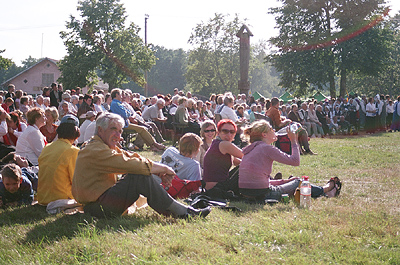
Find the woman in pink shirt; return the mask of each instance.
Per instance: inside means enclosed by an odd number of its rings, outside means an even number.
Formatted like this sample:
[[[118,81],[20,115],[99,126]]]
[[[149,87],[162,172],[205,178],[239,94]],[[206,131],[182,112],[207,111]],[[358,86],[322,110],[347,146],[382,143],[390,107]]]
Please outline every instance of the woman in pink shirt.
[[[260,120],[255,122],[244,130],[245,135],[249,137],[251,144],[243,149],[243,157],[239,169],[239,192],[246,197],[254,198],[258,201],[269,199],[274,199],[280,201],[282,194],[288,194],[292,196],[299,184],[299,178],[281,179],[277,180],[271,179],[270,175],[272,171],[272,165],[274,161],[289,165],[296,166],[300,166],[300,158],[299,147],[296,134],[287,129],[288,136],[291,142],[292,155],[286,154],[271,144],[277,140],[275,132],[266,120]],[[318,197],[334,188],[334,183],[329,182],[326,188],[312,185],[312,197]]]

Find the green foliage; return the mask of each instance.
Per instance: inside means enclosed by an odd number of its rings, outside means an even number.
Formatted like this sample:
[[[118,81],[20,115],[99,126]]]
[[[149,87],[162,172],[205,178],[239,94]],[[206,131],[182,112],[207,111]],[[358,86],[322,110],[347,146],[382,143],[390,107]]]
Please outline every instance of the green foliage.
[[[96,81],[96,72],[99,72],[99,77],[101,78],[112,87],[120,86],[125,83],[130,79],[142,86],[143,86],[145,81],[142,73],[149,70],[155,63],[155,57],[153,51],[144,45],[142,39],[138,36],[139,28],[132,23],[125,27],[126,15],[125,7],[117,0],[86,0],[84,1],[79,1],[77,10],[80,11],[81,20],[71,16],[69,21],[66,25],[67,30],[60,33],[61,36],[68,51],[68,55],[60,62],[59,66],[63,74],[59,81],[69,87],[90,85]]]
[[[393,41],[389,47],[387,47],[384,53],[389,53],[385,63],[386,63],[384,71],[379,71],[375,77],[367,76],[357,73],[349,76],[349,85],[348,90],[359,94],[374,95],[378,93],[388,94],[395,97],[400,95],[400,24],[400,14],[397,14],[393,19],[387,22],[384,29],[392,32]],[[367,66],[370,67],[369,63]]]
[[[1,56],[0,57],[0,70],[2,69],[6,69],[12,65],[12,61],[9,59],[5,58]],[[0,54],[4,52],[6,50],[0,50]]]
[[[265,63],[264,59],[266,55],[265,48],[262,44],[256,44],[251,47],[250,69],[249,74],[250,88],[252,92],[260,92],[263,96],[271,98],[275,96],[281,96],[284,92],[282,87],[278,86],[279,80],[279,75],[271,65],[270,63]]]
[[[385,69],[390,54],[391,38],[393,32],[379,24],[354,37],[353,33],[363,29],[381,13],[384,7],[382,0],[364,1],[335,1],[325,0],[313,4],[308,1],[298,1],[282,0],[283,6],[271,9],[270,13],[275,15],[276,22],[279,29],[279,36],[270,39],[271,43],[279,48],[267,58],[282,74],[280,84],[296,95],[304,95],[314,90],[323,90],[328,84],[331,96],[336,96],[335,75],[339,75],[341,79],[340,84],[340,95],[344,96],[347,92],[346,85],[347,75],[353,73],[371,76],[376,76]],[[333,40],[341,40],[337,42]]]
[[[38,63],[41,59],[37,59],[30,56],[29,57],[21,62],[23,66],[24,69],[26,69]]]
[[[185,75],[189,86],[192,91],[204,95],[208,95],[212,93],[222,93],[226,91],[236,91],[237,85],[239,78],[239,40],[236,34],[245,22],[240,20],[237,14],[232,20],[228,21],[228,17],[221,14],[215,14],[215,17],[211,19],[206,23],[197,24],[188,42],[196,47],[189,52],[188,67]]]
[[[186,80],[184,76],[186,72],[187,62],[187,53],[182,49],[173,50],[171,49],[167,49],[161,46],[150,46],[154,53],[156,58],[156,63],[148,73],[148,95],[154,95],[159,93],[164,94],[172,94],[175,87],[182,89],[186,86]],[[145,89],[131,80],[122,86],[124,89],[128,88],[135,92],[143,94]]]

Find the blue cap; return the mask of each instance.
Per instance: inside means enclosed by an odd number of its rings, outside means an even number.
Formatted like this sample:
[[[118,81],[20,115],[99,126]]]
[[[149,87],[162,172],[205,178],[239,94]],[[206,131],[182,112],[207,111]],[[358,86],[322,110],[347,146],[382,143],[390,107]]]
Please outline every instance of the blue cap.
[[[79,127],[79,121],[77,117],[73,115],[69,114],[68,114],[64,116],[61,120],[60,124],[66,123],[70,123],[75,125],[75,126]]]

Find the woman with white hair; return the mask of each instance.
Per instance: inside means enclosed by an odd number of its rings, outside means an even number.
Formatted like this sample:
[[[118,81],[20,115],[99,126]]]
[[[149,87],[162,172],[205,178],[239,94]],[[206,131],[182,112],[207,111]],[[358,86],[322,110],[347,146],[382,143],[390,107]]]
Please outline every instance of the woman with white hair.
[[[72,95],[71,98],[70,111],[74,113],[75,114],[76,114],[78,110],[78,106],[77,105],[79,102],[79,96],[77,95]]]
[[[35,107],[38,107],[44,110],[46,109],[46,108],[43,101],[44,101],[44,97],[42,95],[38,95],[36,98]]]

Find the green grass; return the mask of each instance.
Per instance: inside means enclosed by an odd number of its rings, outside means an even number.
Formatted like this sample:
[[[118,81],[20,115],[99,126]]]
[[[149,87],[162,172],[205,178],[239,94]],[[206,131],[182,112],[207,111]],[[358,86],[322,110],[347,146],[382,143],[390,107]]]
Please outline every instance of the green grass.
[[[340,197],[331,199],[321,198],[314,200],[310,210],[297,208],[293,203],[272,206],[249,205],[241,203],[230,203],[242,209],[241,213],[228,212],[216,209],[204,220],[183,221],[161,216],[149,208],[138,210],[135,215],[107,220],[96,220],[85,214],[69,216],[60,214],[50,217],[41,206],[37,206],[0,210],[0,264],[124,264],[128,263],[141,264],[361,264],[400,264],[400,173],[400,133],[389,133],[370,136],[356,136],[340,139],[312,139],[311,147],[319,156],[302,156],[299,168],[274,163],[273,174],[280,171],[284,177],[308,175],[312,183],[323,185],[332,176],[339,176],[344,184]],[[143,151],[143,155],[157,161],[161,155]]]

